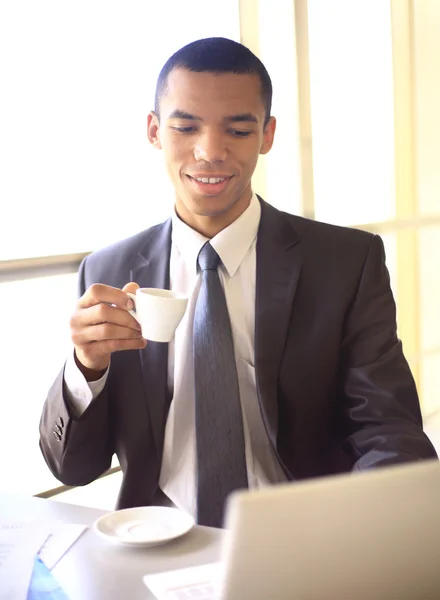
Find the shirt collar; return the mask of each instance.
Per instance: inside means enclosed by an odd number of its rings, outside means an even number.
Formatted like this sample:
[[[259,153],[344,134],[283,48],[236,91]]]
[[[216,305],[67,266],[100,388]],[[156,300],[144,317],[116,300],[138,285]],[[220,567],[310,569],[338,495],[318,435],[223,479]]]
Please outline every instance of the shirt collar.
[[[173,246],[183,258],[185,263],[190,271],[197,272],[197,260],[199,252],[208,239],[190,227],[179,218],[174,209],[172,216],[172,244]]]
[[[253,194],[249,206],[236,220],[210,240],[230,277],[234,276],[255,239],[257,234],[261,216],[261,206],[255,194]],[[172,217],[172,242],[183,257],[187,265],[191,268],[197,269],[197,257],[202,247],[208,239],[185,224],[174,211]]]

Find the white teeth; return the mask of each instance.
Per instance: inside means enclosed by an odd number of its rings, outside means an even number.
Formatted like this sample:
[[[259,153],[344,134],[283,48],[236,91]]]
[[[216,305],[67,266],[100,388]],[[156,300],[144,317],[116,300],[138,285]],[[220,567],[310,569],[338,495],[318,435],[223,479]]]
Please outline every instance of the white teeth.
[[[225,180],[225,178],[208,178],[204,177],[202,178],[196,178],[197,181],[204,183],[214,184],[219,183]]]

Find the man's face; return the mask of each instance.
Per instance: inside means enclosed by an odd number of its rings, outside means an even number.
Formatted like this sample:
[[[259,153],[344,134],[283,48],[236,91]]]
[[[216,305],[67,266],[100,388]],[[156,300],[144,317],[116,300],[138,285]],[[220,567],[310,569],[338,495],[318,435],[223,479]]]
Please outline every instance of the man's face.
[[[177,68],[168,76],[167,91],[160,104],[160,124],[157,116],[151,113],[149,117],[149,139],[154,146],[163,150],[166,167],[176,193],[176,210],[180,217],[191,225],[202,217],[231,222],[241,214],[249,204],[252,193],[251,180],[259,155],[268,152],[272,146],[276,120],[272,118],[264,128],[265,111],[261,96],[261,84],[258,76],[246,74],[220,74],[205,72],[199,73]]]

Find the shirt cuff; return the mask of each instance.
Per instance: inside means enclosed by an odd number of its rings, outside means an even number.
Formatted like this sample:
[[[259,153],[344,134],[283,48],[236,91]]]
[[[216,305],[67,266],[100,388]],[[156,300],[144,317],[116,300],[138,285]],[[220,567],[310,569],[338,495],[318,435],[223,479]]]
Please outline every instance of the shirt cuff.
[[[108,376],[108,368],[99,380],[87,382],[84,376],[76,364],[74,356],[74,352],[68,356],[65,366],[64,373],[65,392],[69,404],[76,414],[77,418],[81,416],[89,406],[93,399],[97,397],[103,390]]]

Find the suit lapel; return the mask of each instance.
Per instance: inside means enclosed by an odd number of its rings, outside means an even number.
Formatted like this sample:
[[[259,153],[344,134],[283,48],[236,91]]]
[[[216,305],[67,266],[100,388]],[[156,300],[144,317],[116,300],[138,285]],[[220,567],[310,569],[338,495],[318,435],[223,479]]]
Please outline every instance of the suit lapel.
[[[281,213],[260,199],[262,207],[262,211],[257,243],[255,334],[255,359],[257,390],[263,417],[269,438],[274,448],[277,448],[278,412],[277,380],[293,304],[294,296],[297,288],[303,260],[298,236]]]
[[[145,349],[140,351],[143,378],[152,428],[159,456],[161,457],[165,426],[170,401],[167,383],[168,344],[149,341]],[[140,287],[149,287],[169,289],[170,285],[170,276],[169,269],[171,245],[171,218],[164,223],[150,229],[147,241],[138,255],[138,262],[131,270],[131,281],[137,282]]]

